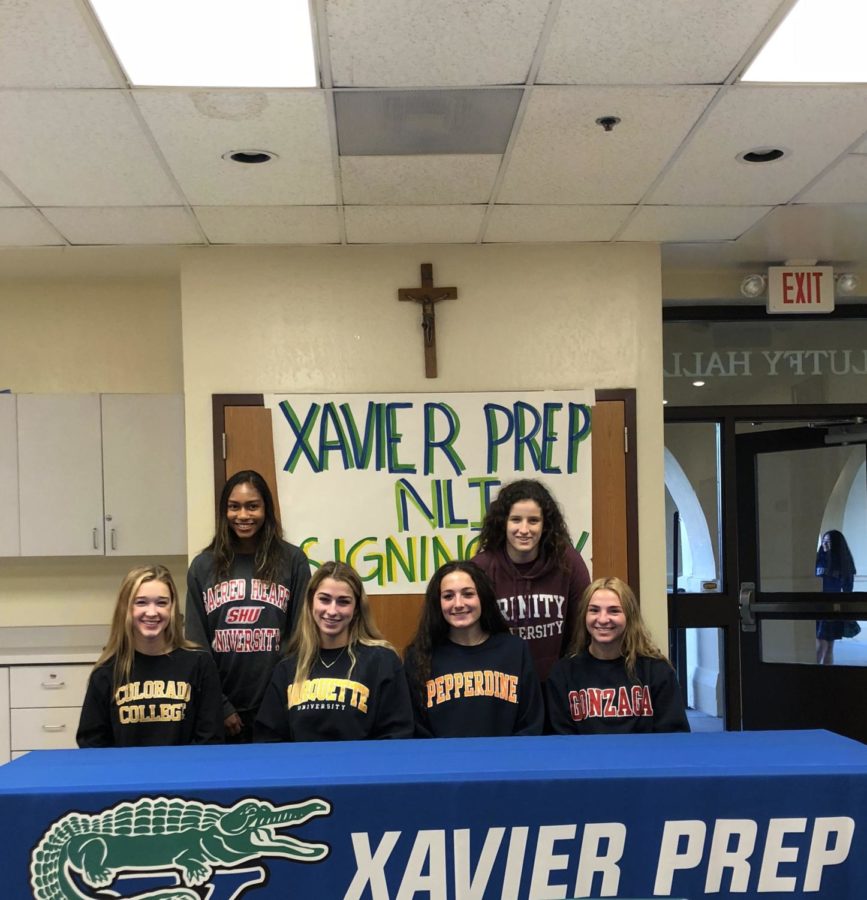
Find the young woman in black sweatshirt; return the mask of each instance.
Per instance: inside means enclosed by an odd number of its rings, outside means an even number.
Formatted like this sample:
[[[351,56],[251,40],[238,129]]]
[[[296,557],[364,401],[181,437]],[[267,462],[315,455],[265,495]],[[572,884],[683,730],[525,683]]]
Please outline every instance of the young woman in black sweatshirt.
[[[272,495],[263,477],[251,469],[234,473],[225,484],[219,501],[214,540],[192,561],[187,578],[186,633],[189,639],[209,649],[218,667],[223,693],[223,714],[227,742],[244,744],[252,739],[252,725],[272,673],[282,656],[291,634],[310,579],[310,564],[301,549],[283,540]]]
[[[412,709],[400,659],[392,646],[383,639],[372,618],[361,579],[351,566],[336,561],[323,564],[312,577],[287,657],[277,665],[263,699],[254,728],[255,741],[302,741],[407,738],[413,735]]]
[[[472,562],[454,561],[441,566],[430,581],[418,630],[407,652],[406,669],[414,710],[417,736],[425,737],[507,736],[541,734],[544,716],[541,691],[528,646],[521,638],[511,634],[498,606],[493,587],[484,572]]]
[[[77,733],[79,747],[115,747],[220,743],[223,739],[222,697],[216,666],[209,652],[184,639],[176,587],[168,570],[160,565],[133,568],[125,577],[120,588],[108,641],[90,677]]]
[[[545,685],[549,721],[553,732],[563,734],[598,734],[690,731],[681,695],[672,666],[654,643],[643,621],[635,595],[626,583],[615,577],[595,579],[585,591],[580,604],[578,621],[568,655],[554,664]]]

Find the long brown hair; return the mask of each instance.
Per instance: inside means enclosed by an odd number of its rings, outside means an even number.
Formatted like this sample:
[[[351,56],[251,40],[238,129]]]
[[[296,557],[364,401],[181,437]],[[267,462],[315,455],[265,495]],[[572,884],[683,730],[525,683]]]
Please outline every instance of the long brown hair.
[[[217,512],[214,538],[207,548],[213,552],[216,580],[224,580],[229,577],[237,548],[237,538],[229,526],[227,514],[229,498],[234,488],[239,485],[248,484],[262,496],[265,514],[262,526],[255,536],[256,547],[254,565],[255,576],[269,583],[277,580],[283,554],[281,542],[282,530],[277,518],[273,497],[267,483],[261,474],[253,470],[242,470],[232,475],[226,482],[221,493]]]
[[[347,584],[355,598],[355,608],[349,628],[347,651],[351,661],[349,675],[353,671],[356,661],[355,646],[359,644],[386,647],[396,652],[391,644],[384,639],[373,618],[361,578],[352,566],[342,562],[330,561],[322,564],[312,577],[309,583],[304,603],[299,613],[299,618],[288,647],[287,654],[297,654],[295,683],[300,684],[308,679],[320,649],[320,634],[312,613],[313,598],[324,580],[330,578]]]
[[[616,576],[596,578],[585,590],[580,602],[574,631],[567,655],[574,656],[590,647],[591,639],[586,627],[587,611],[593,596],[598,590],[605,589],[612,591],[619,599],[626,621],[621,650],[628,676],[634,679],[637,659],[642,656],[664,660],[670,664],[667,658],[655,644],[643,620],[636,597],[630,586]]]
[[[103,651],[96,663],[95,669],[113,659],[114,683],[115,687],[129,680],[135,653],[132,608],[136,596],[142,584],[157,580],[168,588],[171,599],[168,624],[164,633],[168,652],[178,649],[198,649],[198,645],[185,639],[183,633],[183,621],[179,606],[176,586],[169,570],[163,564],[135,567],[128,572],[121,583],[114,611],[109,638]]]

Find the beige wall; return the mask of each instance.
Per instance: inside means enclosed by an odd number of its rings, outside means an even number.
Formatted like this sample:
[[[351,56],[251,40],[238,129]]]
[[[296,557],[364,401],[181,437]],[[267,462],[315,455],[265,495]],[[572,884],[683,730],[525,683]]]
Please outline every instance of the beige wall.
[[[330,247],[304,248],[214,248],[185,251],[179,282],[161,271],[160,278],[114,278],[113,255],[104,256],[111,278],[77,277],[73,280],[30,278],[0,281],[0,386],[19,392],[186,392],[189,547],[194,554],[212,535],[211,393],[272,390],[425,391],[432,386],[424,377],[419,310],[396,301],[397,288],[419,284],[419,263],[433,262],[436,284],[457,285],[460,299],[440,304],[437,317],[439,369],[438,390],[636,387],[638,400],[641,585],[644,610],[659,642],[666,641],[663,503],[660,263],[657,247],[645,245],[546,245],[538,246]],[[98,624],[107,622],[119,579],[135,559],[85,559],[67,560],[0,560],[0,625],[53,624]],[[181,580],[184,559],[165,560]]]
[[[9,388],[17,393],[139,393],[182,392],[183,386],[178,279],[137,280],[84,278],[72,280],[35,279],[0,282],[0,389]],[[85,558],[0,559],[0,626],[47,624],[108,624],[120,581],[129,568],[145,560],[89,557]],[[186,559],[170,558],[164,561],[183,584]]]
[[[0,389],[10,388],[13,392],[76,393],[141,393],[180,392],[183,388],[180,324],[180,299],[177,279],[156,281],[83,279],[71,281],[48,280],[0,281]]]
[[[435,283],[458,286],[459,300],[440,303],[437,314],[439,376],[437,390],[596,388],[637,387],[639,446],[639,501],[642,603],[657,639],[667,647],[666,622],[663,483],[660,265],[658,248],[647,245],[527,245],[517,246],[340,247],[294,248],[213,248],[188,251],[182,269],[183,356],[186,403],[189,531],[190,548],[200,548],[212,535],[213,488],[211,418],[212,393],[287,391],[426,391],[432,386],[424,376],[419,310],[397,302],[397,288],[418,285],[420,262],[433,262]]]

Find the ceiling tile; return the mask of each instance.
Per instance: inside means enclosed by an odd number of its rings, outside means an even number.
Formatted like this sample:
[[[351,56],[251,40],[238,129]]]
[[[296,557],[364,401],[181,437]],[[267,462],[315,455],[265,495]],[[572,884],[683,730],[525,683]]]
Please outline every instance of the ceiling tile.
[[[472,243],[476,240],[486,206],[408,206],[346,207],[346,230],[348,243],[390,243],[395,244],[418,243]]]
[[[13,188],[0,177],[0,207],[9,207],[26,206],[27,204]]]
[[[75,0],[4,0],[0,5],[0,34],[2,38],[2,51],[0,55],[0,88],[21,87],[117,87],[123,85],[107,61],[82,12],[83,5]]]
[[[174,205],[180,199],[154,153],[126,99],[120,91],[0,91],[0,169],[36,205],[59,206],[93,206]]]
[[[344,157],[340,160],[344,202],[348,204],[423,204],[433,198],[444,204],[487,203],[490,197],[501,159],[499,155],[445,155],[447,156]]]
[[[64,241],[36,210],[24,208],[13,209],[5,208],[0,208],[0,246],[15,247],[55,245],[63,245]]]
[[[190,91],[136,90],[135,99],[190,204],[196,205],[327,204],[337,202],[324,92],[311,90],[262,91]],[[279,157],[263,165],[244,165],[221,158],[224,153],[239,150],[268,150]]]
[[[757,86],[737,85],[722,96],[649,199],[654,204],[696,205],[707,204],[785,204],[867,129],[867,92],[863,88],[846,86]],[[738,161],[738,154],[755,148],[779,148],[790,152],[787,156],[770,163],[752,164]]]
[[[509,141],[523,90],[510,88],[424,91],[344,91],[335,93],[335,108],[339,153],[345,156],[376,155],[503,154]]]
[[[675,242],[680,241],[716,241],[736,239],[770,211],[773,207],[700,207],[644,206],[635,215],[617,239],[628,241]]]
[[[520,206],[498,205],[493,209],[484,236],[484,242],[595,242],[611,240],[634,207],[628,206],[571,206],[559,205],[537,206]]]
[[[561,84],[719,84],[728,77],[757,35],[780,5],[781,0],[644,0],[638,4],[633,0],[571,0],[560,5],[536,83]]]
[[[843,158],[814,185],[807,191],[798,195],[796,199],[797,203],[867,203],[867,154],[853,154]]]
[[[181,207],[164,207],[160,208],[138,207],[134,208],[118,207],[88,208],[75,207],[71,208],[43,208],[45,215],[72,245],[84,245],[200,244],[205,243],[189,212]]]
[[[301,207],[276,206],[260,206],[256,207],[195,207],[194,211],[210,242],[216,244],[311,244],[340,243],[340,226],[337,207],[329,206]]]
[[[742,268],[782,263],[788,259],[812,259],[840,265],[864,259],[864,235],[867,231],[867,205],[852,204],[844,206],[816,206],[800,205],[780,207],[773,210],[736,241],[719,244],[678,243],[663,245],[663,264],[699,268],[737,265]]]
[[[639,201],[701,113],[717,89],[702,87],[619,88],[611,87],[546,87],[534,89],[508,164],[503,185],[497,199],[498,203],[573,204],[631,204]],[[609,133],[595,123],[597,117],[615,115],[623,120]]]
[[[328,0],[326,10],[334,86],[362,87],[389,86],[509,85],[525,83],[549,5],[549,0],[481,0],[467,4],[466,0],[381,0]]]

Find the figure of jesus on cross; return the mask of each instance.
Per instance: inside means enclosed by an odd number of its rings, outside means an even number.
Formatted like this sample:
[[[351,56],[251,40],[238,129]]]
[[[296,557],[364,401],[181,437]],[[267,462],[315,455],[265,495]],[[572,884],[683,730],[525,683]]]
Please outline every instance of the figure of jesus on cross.
[[[421,265],[421,278],[422,284],[420,288],[398,289],[399,301],[411,301],[422,305],[422,321],[423,339],[425,354],[425,373],[427,378],[433,378],[437,377],[435,304],[444,299],[457,299],[457,287],[434,287],[432,271],[432,264],[426,263]]]

